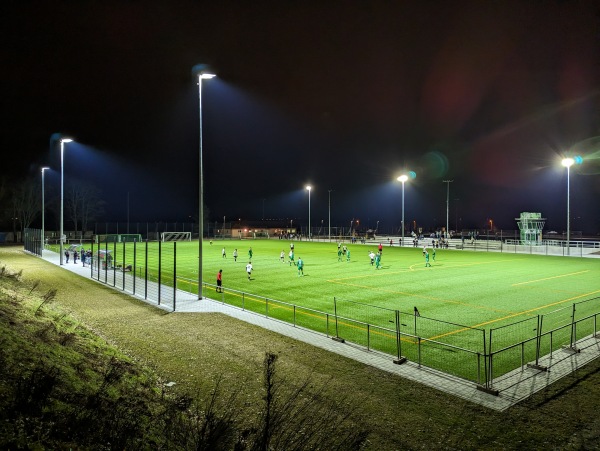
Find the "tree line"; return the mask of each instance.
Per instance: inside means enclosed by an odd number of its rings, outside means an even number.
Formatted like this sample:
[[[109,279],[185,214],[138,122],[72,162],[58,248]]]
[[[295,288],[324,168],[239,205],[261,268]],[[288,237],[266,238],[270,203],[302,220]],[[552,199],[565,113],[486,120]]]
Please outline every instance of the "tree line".
[[[4,178],[0,180],[0,231],[7,232],[12,230],[14,239],[17,242],[17,236],[23,236],[24,229],[32,227],[41,228],[42,222],[42,183],[39,177],[29,177],[20,181],[14,182]],[[63,200],[64,216],[64,229],[77,232],[88,230],[88,226],[103,215],[106,203],[101,196],[101,190],[92,183],[81,180],[72,180],[65,184]],[[59,230],[60,224],[60,191],[52,187],[44,186],[44,221],[46,230]]]

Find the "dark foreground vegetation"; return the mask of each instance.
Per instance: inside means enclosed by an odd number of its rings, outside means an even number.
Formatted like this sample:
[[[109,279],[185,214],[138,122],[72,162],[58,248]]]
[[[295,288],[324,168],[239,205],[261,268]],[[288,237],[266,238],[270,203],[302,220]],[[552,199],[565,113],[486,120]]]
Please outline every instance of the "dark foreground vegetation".
[[[269,353],[265,355],[263,371],[263,394],[259,415],[253,423],[241,422],[236,404],[237,392],[222,393],[219,382],[209,393],[200,392],[177,394],[166,393],[168,386],[151,371],[134,362],[94,334],[59,308],[52,306],[57,290],[51,289],[44,293],[39,291],[39,282],[27,283],[22,280],[22,272],[14,272],[0,265],[0,449],[117,449],[246,450],[359,449],[366,439],[366,432],[359,427],[352,427],[351,413],[336,405],[325,406],[318,402],[319,390],[309,390],[309,380],[291,390],[282,384],[277,373],[277,355]]]
[[[242,322],[217,314],[169,314],[24,253],[18,247],[0,247],[0,449],[60,449],[277,450],[336,449],[403,450],[407,449],[490,450],[518,449],[529,450],[600,450],[600,418],[597,414],[600,397],[600,361],[590,364],[505,412],[497,412]]]

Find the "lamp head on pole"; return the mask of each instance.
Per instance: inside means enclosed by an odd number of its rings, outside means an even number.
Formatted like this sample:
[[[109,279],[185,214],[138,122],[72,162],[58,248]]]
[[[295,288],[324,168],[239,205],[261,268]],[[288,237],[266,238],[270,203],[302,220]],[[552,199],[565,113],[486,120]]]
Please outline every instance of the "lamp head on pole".
[[[42,174],[43,174],[45,170],[49,170],[51,168],[47,167],[42,167],[41,170]]]
[[[312,189],[312,186],[310,185],[308,185],[304,188],[309,191],[309,194]]]
[[[561,162],[562,166],[569,168],[575,163],[575,160],[572,158],[563,158]]]
[[[192,73],[200,79],[210,79],[215,77],[216,75],[210,69],[208,65],[204,64],[196,64],[192,69]]]
[[[73,139],[69,138],[62,138],[60,139],[61,143],[68,143],[73,142]]]
[[[400,176],[396,179],[399,181],[403,183],[407,181],[408,180],[408,176],[404,174]]]

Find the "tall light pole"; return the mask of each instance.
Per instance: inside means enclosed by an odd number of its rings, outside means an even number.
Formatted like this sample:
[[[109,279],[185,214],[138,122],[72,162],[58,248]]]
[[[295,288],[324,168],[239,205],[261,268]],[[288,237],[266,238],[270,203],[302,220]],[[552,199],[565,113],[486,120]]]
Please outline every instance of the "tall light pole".
[[[202,257],[203,235],[203,157],[202,153],[203,149],[202,144],[202,80],[214,78],[216,75],[210,72],[207,66],[203,64],[197,64],[192,69],[193,74],[198,77],[199,112],[199,219],[199,254],[198,258],[199,262],[198,267],[198,299],[202,300]]]
[[[401,234],[401,246],[404,246],[404,233],[405,225],[404,227],[405,222],[404,213],[404,197],[405,199],[404,192],[405,183],[408,179],[408,175],[403,174],[396,179],[402,183],[402,213]]]
[[[570,168],[576,161],[572,158],[564,158],[561,163],[561,165],[567,168],[567,246],[567,255],[570,255]]]
[[[447,202],[446,227],[446,237],[448,240],[449,236],[449,184],[454,181],[452,180],[443,180],[444,183],[447,183],[447,199],[446,204]]]
[[[328,190],[329,195],[329,199],[328,218],[328,238],[330,242],[331,240],[331,193],[332,189]]]
[[[74,141],[69,138],[60,138],[61,152],[61,177],[60,200],[60,234],[59,238],[60,244],[60,265],[63,265],[64,241],[64,227],[63,229],[64,221],[64,144]]]
[[[308,237],[309,241],[311,237],[311,208],[310,203],[312,186],[308,185],[307,184],[306,189],[308,192]]]
[[[45,242],[45,179],[44,174],[45,170],[51,169],[48,167],[43,167],[41,168],[42,188],[42,216],[41,239],[41,256],[43,253]]]

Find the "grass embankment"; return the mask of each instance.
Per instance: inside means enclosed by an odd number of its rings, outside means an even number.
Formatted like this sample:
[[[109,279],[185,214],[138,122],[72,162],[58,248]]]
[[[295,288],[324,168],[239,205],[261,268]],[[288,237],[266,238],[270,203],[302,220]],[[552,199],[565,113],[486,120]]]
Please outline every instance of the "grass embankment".
[[[255,423],[263,409],[265,352],[278,355],[278,371],[287,386],[300,386],[310,377],[307,394],[318,392],[309,408],[314,412],[327,412],[327,407],[343,399],[343,408],[358,415],[357,425],[369,431],[368,449],[381,450],[414,449],[598,449],[600,437],[600,421],[596,413],[600,390],[600,362],[595,362],[503,413],[499,413],[330,353],[219,314],[169,314],[23,253],[16,248],[0,248],[0,267],[5,265],[15,271],[23,270],[23,280],[29,289],[38,280],[35,292],[40,296],[52,289],[58,290],[54,303],[70,313],[73,319],[62,319],[99,334],[116,348],[108,351],[99,346],[84,371],[103,368],[120,353],[126,354],[134,375],[145,374],[140,368],[148,367],[165,382],[172,381],[177,384],[167,390],[177,393],[208,393],[218,381],[223,400],[231,393],[238,393],[231,404],[238,413],[236,421],[243,429]],[[14,360],[37,361],[44,355],[51,367],[77,368],[76,363],[47,352],[37,356],[38,347],[33,346],[25,352],[9,358]],[[7,297],[2,297],[2,337],[16,329],[15,325],[5,324]],[[129,396],[121,404],[145,398],[137,392],[122,391]],[[105,363],[94,362],[102,355],[106,357]],[[29,308],[29,316],[33,317],[34,302]],[[151,372],[141,379],[152,381]],[[29,290],[25,287],[19,296],[24,297]],[[140,376],[131,376],[125,380],[133,380]]]

